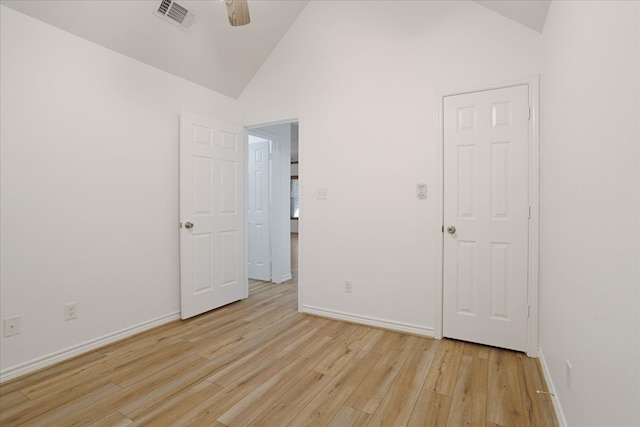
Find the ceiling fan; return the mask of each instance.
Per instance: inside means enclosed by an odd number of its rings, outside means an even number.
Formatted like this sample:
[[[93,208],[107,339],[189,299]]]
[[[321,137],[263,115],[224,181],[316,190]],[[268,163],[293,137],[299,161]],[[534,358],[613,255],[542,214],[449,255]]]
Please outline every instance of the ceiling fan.
[[[228,15],[229,21],[232,26],[240,26],[245,25],[250,23],[250,18],[247,0],[224,0],[227,8]]]

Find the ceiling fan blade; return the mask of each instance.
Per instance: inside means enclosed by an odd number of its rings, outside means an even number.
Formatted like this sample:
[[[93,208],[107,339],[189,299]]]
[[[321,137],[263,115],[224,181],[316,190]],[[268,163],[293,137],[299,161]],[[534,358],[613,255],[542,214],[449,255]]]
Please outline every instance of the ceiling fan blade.
[[[230,24],[233,26],[240,26],[245,25],[250,23],[249,9],[248,8],[247,0],[225,0]]]

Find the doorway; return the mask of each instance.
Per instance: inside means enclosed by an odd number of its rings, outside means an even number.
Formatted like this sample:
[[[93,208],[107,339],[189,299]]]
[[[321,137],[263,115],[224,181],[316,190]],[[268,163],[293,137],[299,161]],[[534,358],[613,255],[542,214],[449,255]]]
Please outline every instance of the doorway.
[[[257,193],[252,185],[258,169],[249,162],[249,181],[247,197],[249,210],[248,221],[249,234],[248,245],[249,258],[248,267],[250,278],[270,281],[277,284],[292,280],[291,229],[291,161],[292,146],[297,147],[298,133],[298,125],[297,120],[275,124],[247,127],[249,138],[249,152],[251,157],[252,145],[258,141],[268,141],[269,146],[268,155],[268,172],[263,169],[258,175],[263,176],[258,180],[264,186],[262,191]],[[266,215],[256,219],[251,210],[252,202],[259,194],[264,202],[262,211],[266,211]],[[270,277],[262,276],[255,274],[258,258],[262,260],[270,260]],[[259,218],[264,223],[261,233],[253,233]],[[266,239],[257,237],[266,235],[268,230],[269,244],[265,243]]]

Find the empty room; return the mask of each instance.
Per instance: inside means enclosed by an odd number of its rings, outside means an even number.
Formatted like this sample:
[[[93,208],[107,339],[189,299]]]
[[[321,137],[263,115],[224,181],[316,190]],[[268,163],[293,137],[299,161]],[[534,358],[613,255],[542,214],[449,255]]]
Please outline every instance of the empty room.
[[[215,426],[485,426],[640,427],[640,0],[0,0],[0,426],[53,426],[198,425]]]

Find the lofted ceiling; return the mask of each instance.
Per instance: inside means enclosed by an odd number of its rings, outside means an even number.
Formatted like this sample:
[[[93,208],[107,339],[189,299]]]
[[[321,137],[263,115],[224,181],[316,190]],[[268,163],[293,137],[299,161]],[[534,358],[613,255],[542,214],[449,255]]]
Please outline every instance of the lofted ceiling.
[[[159,18],[155,13],[163,0],[1,0],[3,5],[110,49],[233,98],[237,98],[310,0],[248,0],[252,23],[246,26],[234,27],[229,26],[225,3],[219,0],[175,0],[196,15],[196,20],[188,31]],[[480,4],[541,33],[551,0],[475,0]]]

